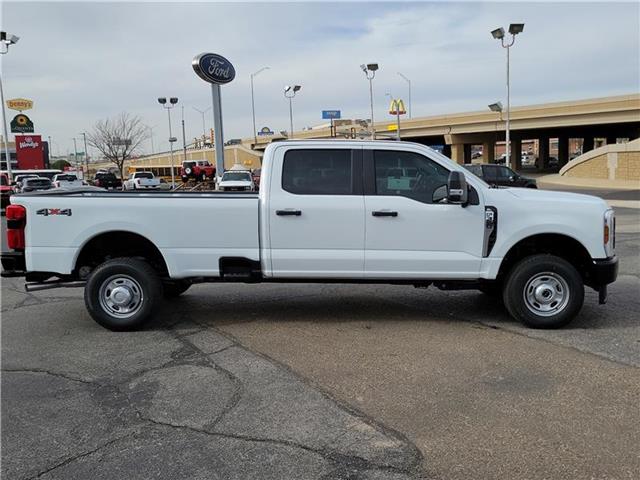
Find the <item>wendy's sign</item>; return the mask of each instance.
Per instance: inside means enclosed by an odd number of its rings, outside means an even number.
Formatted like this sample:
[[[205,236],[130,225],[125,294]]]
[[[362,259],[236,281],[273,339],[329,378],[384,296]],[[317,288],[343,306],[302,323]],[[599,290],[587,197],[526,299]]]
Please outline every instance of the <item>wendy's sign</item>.
[[[220,55],[212,53],[203,53],[198,55],[193,59],[192,64],[194,70],[197,75],[206,82],[219,85],[231,82],[235,77],[235,70],[232,64],[225,58]]]

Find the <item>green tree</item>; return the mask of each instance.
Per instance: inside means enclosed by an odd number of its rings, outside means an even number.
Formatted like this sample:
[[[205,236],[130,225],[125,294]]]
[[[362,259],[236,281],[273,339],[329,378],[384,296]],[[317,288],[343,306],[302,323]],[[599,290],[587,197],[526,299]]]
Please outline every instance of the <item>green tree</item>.
[[[64,171],[65,167],[70,167],[71,165],[68,161],[64,160],[61,159],[56,161],[51,164],[51,168]]]

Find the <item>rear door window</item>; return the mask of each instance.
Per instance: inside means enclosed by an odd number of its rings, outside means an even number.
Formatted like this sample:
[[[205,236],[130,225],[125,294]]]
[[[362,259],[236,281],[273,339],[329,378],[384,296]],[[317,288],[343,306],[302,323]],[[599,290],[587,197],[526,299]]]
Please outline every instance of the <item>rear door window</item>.
[[[350,149],[300,149],[287,151],[284,156],[282,180],[282,188],[287,192],[304,195],[353,195],[352,153]]]

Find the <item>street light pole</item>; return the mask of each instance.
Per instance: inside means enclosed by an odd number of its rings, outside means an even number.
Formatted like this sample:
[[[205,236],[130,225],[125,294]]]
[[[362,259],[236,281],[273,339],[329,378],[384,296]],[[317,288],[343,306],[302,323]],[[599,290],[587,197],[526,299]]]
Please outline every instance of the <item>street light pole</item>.
[[[77,173],[78,167],[78,159],[77,144],[75,136],[73,139],[74,147],[74,160],[76,169],[76,173]]]
[[[7,167],[7,175],[10,184],[13,179],[11,161],[8,145],[9,138],[8,135],[3,87],[2,75],[0,70],[0,100],[2,104],[2,121],[3,121],[5,162]],[[16,44],[20,38],[16,36],[3,31],[0,34],[0,42],[2,46],[0,48],[0,54],[4,55],[4,54],[8,53],[10,45]]]
[[[290,133],[289,138],[292,139],[294,134],[293,123],[292,98],[293,99],[297,92],[301,90],[302,87],[300,85],[288,86],[288,85],[284,87],[284,95],[289,101],[290,125]]]
[[[509,28],[509,32],[511,35],[511,40],[507,44],[505,41],[505,32],[504,28],[499,28],[492,31],[491,33],[494,38],[501,40],[501,45],[506,51],[506,57],[507,61],[506,70],[506,83],[507,103],[505,115],[506,126],[505,127],[505,165],[511,169],[511,157],[510,134],[510,48],[515,44],[515,36],[523,31],[524,27],[524,24],[510,24]]]
[[[255,111],[254,88],[254,78],[263,71],[268,69],[271,67],[266,66],[253,73],[250,75],[251,85],[251,91],[252,113],[253,125],[254,143],[254,147],[257,143],[257,133],[256,122]]]
[[[209,107],[204,110],[201,110],[195,107],[191,107],[196,111],[199,112],[202,116],[203,140],[203,147],[206,139],[205,113],[209,111],[212,107]]]
[[[169,102],[167,105],[167,97],[159,97],[158,100],[162,107],[166,109],[168,113],[169,131],[170,154],[171,162],[171,168],[172,188],[175,188],[174,154],[173,144],[176,140],[176,138],[172,136],[171,117],[170,112],[173,107],[178,103],[178,97],[172,97],[168,98]]]
[[[184,104],[182,107],[182,129],[183,143],[184,161],[188,160],[187,159],[187,154],[186,137],[185,130],[184,109]]]
[[[372,83],[375,76],[375,72],[379,69],[379,65],[377,63],[361,64],[360,66],[369,82],[370,98],[371,129],[371,139],[375,139],[374,114],[373,91],[373,85]]]
[[[84,132],[82,132],[82,137],[83,135],[85,153],[84,155],[85,165],[87,172],[87,178],[89,173],[88,156],[88,151],[87,144],[86,133]]]
[[[408,86],[408,103],[409,111],[408,109],[409,119],[413,118],[412,117],[412,93],[411,80],[403,74],[401,72],[397,72],[399,76],[405,80],[407,82]]]

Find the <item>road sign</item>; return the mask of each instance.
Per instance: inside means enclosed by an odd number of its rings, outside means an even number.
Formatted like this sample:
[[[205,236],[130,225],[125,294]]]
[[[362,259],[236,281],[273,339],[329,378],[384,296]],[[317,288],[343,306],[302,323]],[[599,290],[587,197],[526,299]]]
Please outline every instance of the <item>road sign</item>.
[[[274,135],[274,133],[270,128],[265,126],[266,127],[263,127],[256,133],[261,136],[265,136]]]
[[[341,117],[341,111],[339,110],[323,110],[322,113],[322,119],[340,119]]]

